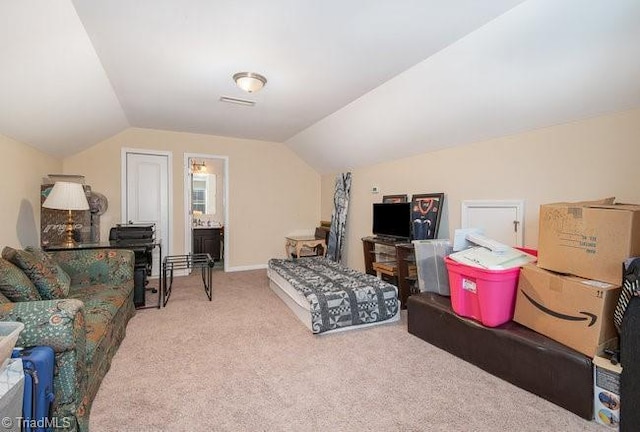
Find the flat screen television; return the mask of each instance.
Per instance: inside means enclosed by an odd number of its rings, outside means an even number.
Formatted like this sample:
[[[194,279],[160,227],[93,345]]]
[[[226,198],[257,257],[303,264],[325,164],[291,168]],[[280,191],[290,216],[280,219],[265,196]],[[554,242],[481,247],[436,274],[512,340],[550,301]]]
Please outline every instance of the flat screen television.
[[[373,203],[373,226],[372,231],[375,236],[401,240],[407,240],[411,238],[411,224],[410,217],[411,203]]]

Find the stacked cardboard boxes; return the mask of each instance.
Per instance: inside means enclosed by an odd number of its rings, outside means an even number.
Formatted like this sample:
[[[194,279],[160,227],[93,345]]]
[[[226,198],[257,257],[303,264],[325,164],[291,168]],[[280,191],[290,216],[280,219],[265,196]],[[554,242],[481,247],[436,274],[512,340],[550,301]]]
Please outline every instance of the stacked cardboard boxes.
[[[618,300],[623,279],[623,263],[628,257],[640,256],[640,205],[613,204],[613,198],[599,201],[574,203],[559,203],[542,205],[540,209],[538,253],[538,265],[528,265],[522,268],[519,280],[514,317],[515,321],[568,346],[594,359],[595,394],[602,394],[605,366],[609,361],[599,357],[605,349],[617,347],[617,331],[613,322],[613,313]],[[596,396],[598,400],[594,402],[595,413],[601,417],[606,413],[600,405],[603,397],[610,403],[605,396]],[[618,410],[608,410],[612,415],[601,421],[618,422]],[[609,387],[607,396],[618,397],[616,389]],[[616,399],[616,409],[621,401]]]
[[[542,268],[618,285],[622,284],[622,263],[626,258],[640,256],[640,205],[610,204],[601,204],[601,202],[563,203],[541,205],[540,214],[539,248],[538,265]]]
[[[524,266],[520,276],[514,320],[591,357],[617,344],[617,332],[613,323],[613,312],[618,299],[622,282],[622,264],[627,257],[640,256],[640,205],[613,204],[613,198],[599,201],[572,203],[558,203],[542,205],[540,209],[538,253],[537,265]]]
[[[618,285],[555,273],[541,268],[533,264],[528,264],[521,269],[518,286],[514,316],[515,321],[590,357],[607,348],[615,347],[617,340],[617,332],[613,323],[613,312],[617,302],[620,290]]]

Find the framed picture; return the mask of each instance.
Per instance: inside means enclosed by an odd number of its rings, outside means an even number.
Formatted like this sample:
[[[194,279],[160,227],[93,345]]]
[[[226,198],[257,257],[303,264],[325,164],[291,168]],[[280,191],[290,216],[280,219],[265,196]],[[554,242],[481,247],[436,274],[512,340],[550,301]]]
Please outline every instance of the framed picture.
[[[444,200],[444,193],[434,193],[430,194],[421,194],[412,196],[411,207],[411,217],[413,236],[414,240],[424,240],[437,238],[438,230],[442,211],[442,207]]]
[[[408,197],[405,193],[405,195],[387,195],[383,196],[383,203],[404,203],[408,202]]]

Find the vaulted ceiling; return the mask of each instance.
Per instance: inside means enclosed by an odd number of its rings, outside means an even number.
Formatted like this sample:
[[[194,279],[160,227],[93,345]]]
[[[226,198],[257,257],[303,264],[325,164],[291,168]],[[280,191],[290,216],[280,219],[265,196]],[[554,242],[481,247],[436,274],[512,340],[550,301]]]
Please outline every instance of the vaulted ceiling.
[[[321,173],[363,165],[640,106],[640,1],[634,0],[322,0],[134,0],[0,0],[0,133],[55,155],[66,156],[89,147],[131,126],[284,142]],[[236,87],[231,76],[241,70],[264,74],[269,81],[262,91],[249,95]],[[254,100],[254,107],[222,103],[221,96]]]

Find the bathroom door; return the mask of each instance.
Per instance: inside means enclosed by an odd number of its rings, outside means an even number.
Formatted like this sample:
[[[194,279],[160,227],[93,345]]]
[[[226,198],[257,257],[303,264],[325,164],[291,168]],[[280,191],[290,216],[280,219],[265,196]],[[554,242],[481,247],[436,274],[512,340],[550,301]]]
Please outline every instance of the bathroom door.
[[[164,152],[129,149],[123,149],[123,182],[122,219],[123,223],[154,223],[156,228],[156,239],[161,241],[163,253],[165,256],[170,254],[170,200],[170,168],[171,153]],[[152,275],[156,276],[160,274],[160,264],[159,249],[155,247],[153,254]]]

